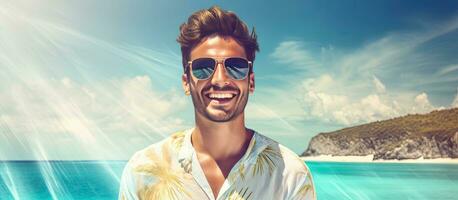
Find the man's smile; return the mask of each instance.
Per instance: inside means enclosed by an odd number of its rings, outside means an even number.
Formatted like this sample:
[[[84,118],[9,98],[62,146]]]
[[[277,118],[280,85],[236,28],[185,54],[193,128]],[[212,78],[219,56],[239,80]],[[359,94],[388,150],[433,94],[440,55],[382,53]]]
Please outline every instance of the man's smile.
[[[210,104],[224,104],[228,103],[238,95],[238,92],[236,91],[229,91],[226,90],[222,91],[215,91],[207,92],[203,95],[210,100]]]

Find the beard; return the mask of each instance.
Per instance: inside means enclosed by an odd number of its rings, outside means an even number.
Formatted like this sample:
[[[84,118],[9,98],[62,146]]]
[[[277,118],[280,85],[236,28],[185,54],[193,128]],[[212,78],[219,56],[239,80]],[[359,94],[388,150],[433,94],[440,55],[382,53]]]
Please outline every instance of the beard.
[[[207,119],[213,122],[227,122],[232,120],[239,116],[244,110],[248,101],[248,95],[249,93],[248,88],[245,92],[240,92],[239,89],[232,86],[228,86],[220,88],[213,85],[211,85],[201,90],[202,92],[191,91],[191,95],[196,114],[200,114]],[[203,91],[207,91],[211,89],[213,87],[214,91],[221,91],[228,90],[233,91],[238,90],[238,95],[234,97],[231,101],[236,101],[230,103],[234,104],[228,107],[222,106],[211,106],[210,104],[206,104],[204,98],[208,98],[203,95]]]

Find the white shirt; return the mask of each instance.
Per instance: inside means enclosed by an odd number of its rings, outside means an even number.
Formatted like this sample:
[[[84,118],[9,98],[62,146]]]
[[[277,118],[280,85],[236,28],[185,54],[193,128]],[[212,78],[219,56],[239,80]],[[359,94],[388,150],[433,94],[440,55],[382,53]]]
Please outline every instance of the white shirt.
[[[177,133],[134,154],[124,169],[120,185],[119,199],[126,200],[175,199],[197,199],[201,200],[240,199],[260,199],[264,200],[271,199],[316,199],[312,177],[305,163],[293,152],[269,138],[255,132],[243,157],[234,165],[220,190],[216,199],[201,167],[194,149],[191,143],[191,135],[193,128]]]

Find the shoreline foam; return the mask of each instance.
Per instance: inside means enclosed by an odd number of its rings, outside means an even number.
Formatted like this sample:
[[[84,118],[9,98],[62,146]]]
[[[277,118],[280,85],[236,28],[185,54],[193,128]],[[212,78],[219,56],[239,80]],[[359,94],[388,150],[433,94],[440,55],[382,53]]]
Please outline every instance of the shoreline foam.
[[[301,157],[302,160],[307,161],[312,161],[333,162],[361,162],[382,163],[427,163],[448,164],[458,164],[458,158],[441,158],[429,159],[425,159],[422,157],[415,159],[395,160],[397,159],[389,160],[373,160],[373,155],[361,156],[339,156],[325,155],[321,155],[319,156],[315,156]]]

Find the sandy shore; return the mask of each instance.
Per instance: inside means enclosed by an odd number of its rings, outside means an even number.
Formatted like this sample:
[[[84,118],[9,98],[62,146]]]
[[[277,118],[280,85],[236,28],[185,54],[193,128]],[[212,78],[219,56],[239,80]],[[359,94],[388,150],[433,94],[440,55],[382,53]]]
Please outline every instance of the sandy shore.
[[[435,163],[458,164],[458,159],[447,158],[425,159],[421,158],[417,159],[393,160],[373,160],[373,155],[361,156],[341,156],[323,155],[319,155],[321,156],[305,157],[300,157],[305,161],[313,161],[334,162],[370,162],[391,163]]]

